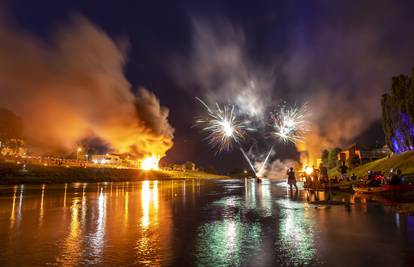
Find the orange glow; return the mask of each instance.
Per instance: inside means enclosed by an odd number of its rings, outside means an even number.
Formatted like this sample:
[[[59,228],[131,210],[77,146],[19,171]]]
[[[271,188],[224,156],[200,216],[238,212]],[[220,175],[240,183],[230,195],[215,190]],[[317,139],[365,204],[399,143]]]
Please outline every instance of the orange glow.
[[[159,169],[158,165],[160,158],[160,157],[153,155],[149,157],[143,159],[141,163],[141,169],[146,170],[157,170]]]
[[[304,170],[307,175],[311,175],[313,172],[313,168],[308,166],[306,166]]]

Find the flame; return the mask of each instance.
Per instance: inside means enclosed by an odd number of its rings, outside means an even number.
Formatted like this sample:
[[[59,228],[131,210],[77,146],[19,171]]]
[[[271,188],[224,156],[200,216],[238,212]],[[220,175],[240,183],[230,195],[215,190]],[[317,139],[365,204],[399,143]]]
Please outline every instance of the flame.
[[[304,170],[307,175],[311,175],[313,172],[313,168],[309,166],[306,166]]]
[[[149,157],[143,159],[141,163],[141,169],[148,171],[149,170],[157,170],[159,169],[158,165],[160,158],[161,157],[153,155]]]

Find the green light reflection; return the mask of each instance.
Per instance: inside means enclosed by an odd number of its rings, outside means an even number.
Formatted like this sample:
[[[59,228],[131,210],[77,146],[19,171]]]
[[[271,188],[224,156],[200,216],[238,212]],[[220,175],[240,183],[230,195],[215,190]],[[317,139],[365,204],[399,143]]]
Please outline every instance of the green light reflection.
[[[314,241],[314,221],[311,217],[307,207],[302,206],[295,208],[295,204],[288,200],[286,200],[283,207],[280,211],[280,219],[279,230],[281,259],[285,261],[283,258],[287,257],[286,261],[291,262],[295,265],[308,265],[315,259],[316,251]]]
[[[234,219],[226,219],[223,221],[216,221],[205,224],[200,227],[199,231],[197,249],[197,266],[236,266],[241,264],[244,257],[259,246],[261,239],[261,229],[258,223],[249,224],[240,222],[239,217]]]

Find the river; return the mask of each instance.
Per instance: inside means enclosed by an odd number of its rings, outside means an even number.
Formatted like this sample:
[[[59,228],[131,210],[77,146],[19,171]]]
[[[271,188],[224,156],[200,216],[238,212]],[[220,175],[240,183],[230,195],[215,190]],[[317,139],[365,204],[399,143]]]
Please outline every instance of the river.
[[[345,201],[347,205],[333,205],[311,204],[314,199],[322,200],[326,197],[323,192],[314,195],[300,189],[298,193],[291,193],[287,190],[286,183],[267,180],[260,184],[251,179],[213,180],[189,180],[127,182],[121,183],[0,186],[0,266],[43,266],[47,265],[82,266],[310,266],[409,266],[414,264],[414,216],[397,212],[379,202],[348,194],[338,194],[332,197],[340,201]]]

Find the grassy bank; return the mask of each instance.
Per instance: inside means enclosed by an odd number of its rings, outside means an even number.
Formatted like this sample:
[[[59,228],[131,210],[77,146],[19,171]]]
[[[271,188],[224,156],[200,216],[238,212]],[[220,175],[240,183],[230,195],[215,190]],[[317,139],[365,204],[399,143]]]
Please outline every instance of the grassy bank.
[[[187,179],[193,178],[214,179],[218,179],[229,178],[225,176],[201,172],[195,172],[189,171],[185,172],[173,171],[145,171],[134,169],[97,168],[90,168],[72,167],[68,168],[64,167],[52,166],[30,165],[24,170],[14,164],[1,163],[0,166],[0,184],[31,184],[54,183],[88,182],[112,182],[150,180]]]
[[[414,174],[414,151],[406,152],[401,154],[395,155],[389,158],[385,158],[374,161],[357,167],[350,171],[355,173],[357,177],[361,177],[366,176],[369,170],[380,171],[384,173],[388,173],[392,169],[399,168],[403,174]],[[330,176],[339,175],[336,168],[329,171]]]

